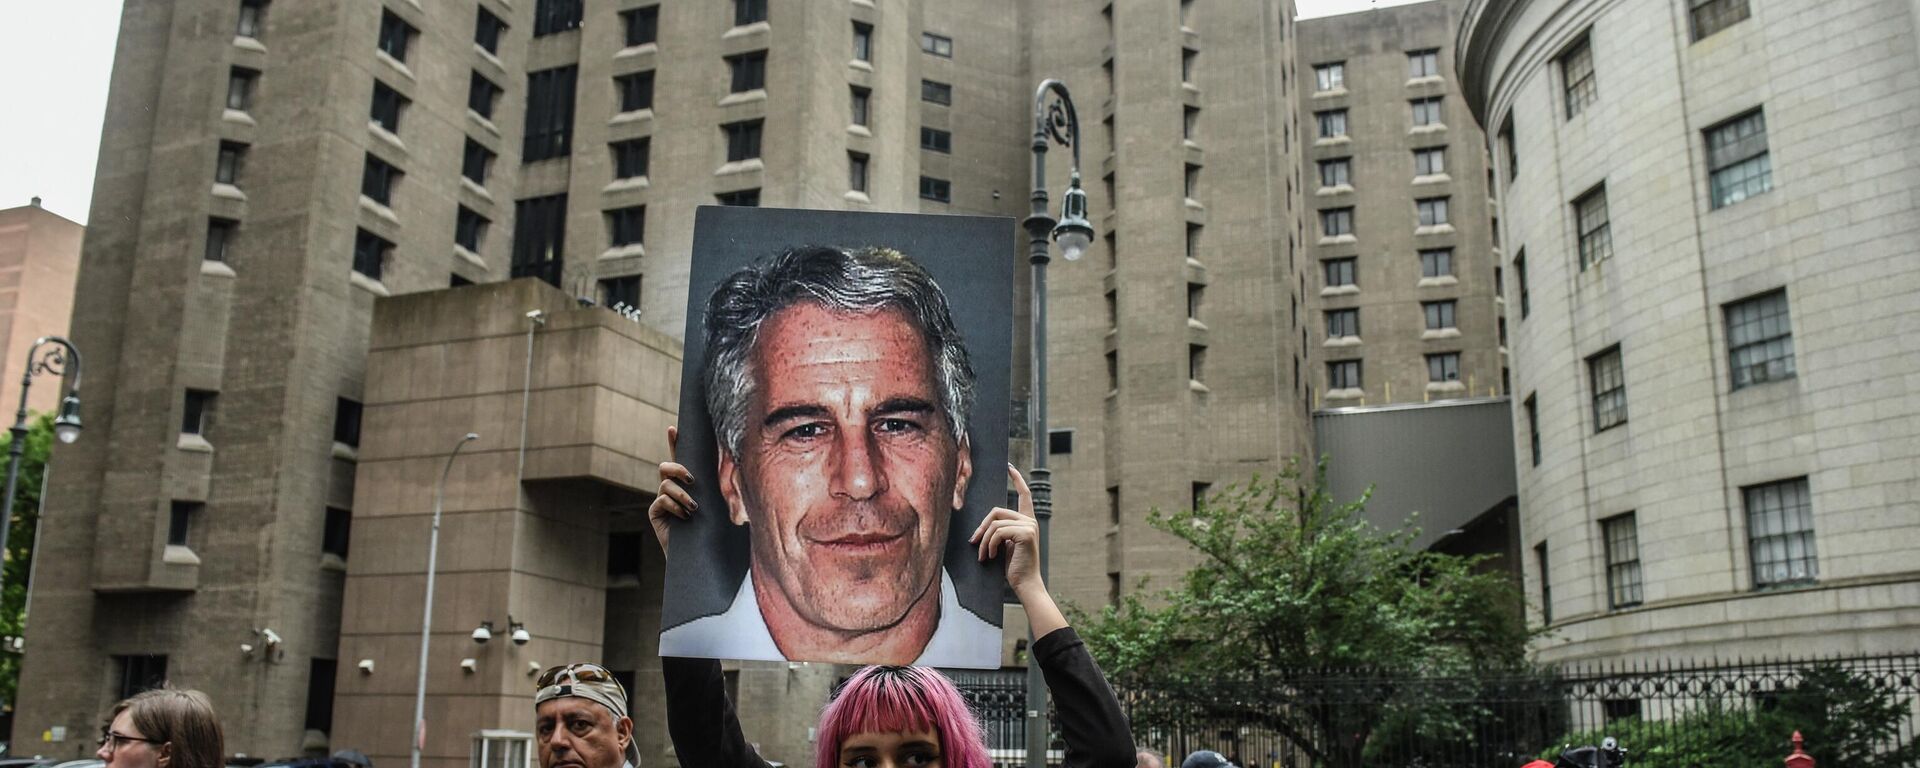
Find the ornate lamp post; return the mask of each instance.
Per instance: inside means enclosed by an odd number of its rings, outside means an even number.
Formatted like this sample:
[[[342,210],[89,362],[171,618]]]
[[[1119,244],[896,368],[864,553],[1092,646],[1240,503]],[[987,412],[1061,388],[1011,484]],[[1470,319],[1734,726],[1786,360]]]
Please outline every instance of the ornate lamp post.
[[[1035,93],[1031,205],[1031,213],[1022,223],[1029,236],[1032,295],[1030,415],[1034,460],[1029,478],[1040,535],[1041,573],[1046,578],[1051,511],[1051,485],[1048,458],[1046,319],[1047,301],[1046,268],[1050,260],[1049,239],[1058,242],[1067,261],[1079,260],[1092,241],[1094,231],[1087,218],[1088,197],[1080,185],[1080,139],[1077,115],[1067,89],[1061,81],[1049,78],[1040,84]],[[1046,716],[1048,694],[1042,673],[1032,657],[1032,637],[1030,633],[1027,668],[1026,761],[1027,768],[1045,768],[1049,740]],[[1062,218],[1057,221],[1049,216],[1045,156],[1052,142],[1072,150],[1071,178],[1062,203]]]
[[[0,501],[0,554],[5,552],[9,533],[18,473],[30,427],[28,421],[28,395],[33,378],[42,373],[58,376],[72,375],[69,392],[63,399],[54,423],[55,436],[62,443],[70,444],[78,439],[81,429],[78,394],[81,381],[81,359],[78,350],[66,339],[56,336],[39,338],[30,349],[22,379],[21,398],[15,425],[10,429],[12,438],[4,492],[4,501]]]
[[[422,633],[413,724],[413,734],[409,768],[419,768],[425,735],[424,702],[427,678],[427,669],[437,553],[437,547],[446,483],[455,459],[466,444],[478,439],[479,435],[471,432],[464,435],[451,452],[444,467],[435,495],[431,522],[425,590]]]

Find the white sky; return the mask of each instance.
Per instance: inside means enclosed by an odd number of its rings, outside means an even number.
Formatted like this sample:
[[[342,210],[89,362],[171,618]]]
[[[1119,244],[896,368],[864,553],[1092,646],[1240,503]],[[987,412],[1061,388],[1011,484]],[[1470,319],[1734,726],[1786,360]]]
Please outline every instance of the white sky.
[[[62,0],[58,2],[0,1],[0,103],[7,110],[0,117],[0,209],[27,204],[32,196],[42,196],[46,209],[85,224],[87,218],[122,0]],[[1414,0],[1296,0],[1300,18],[1341,14],[1418,1]]]
[[[1374,8],[1409,4],[1424,0],[1296,0],[1296,13],[1298,18],[1310,18],[1342,14],[1367,10]]]
[[[0,114],[0,209],[26,205],[32,196],[42,196],[46,209],[82,223],[86,222],[121,5],[121,0],[62,0],[58,2],[31,2],[0,0],[0,102],[5,111]]]

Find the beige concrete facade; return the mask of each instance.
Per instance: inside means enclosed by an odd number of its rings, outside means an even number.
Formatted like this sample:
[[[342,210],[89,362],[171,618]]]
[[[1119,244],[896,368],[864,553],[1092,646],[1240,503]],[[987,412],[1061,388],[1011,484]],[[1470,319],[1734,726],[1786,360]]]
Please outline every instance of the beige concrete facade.
[[[39,337],[66,335],[72,311],[84,226],[43,209],[37,197],[29,205],[0,210],[0,364],[0,379],[9,394],[3,403],[9,412],[18,405],[17,392],[13,389],[23,374],[29,349]],[[58,383],[43,381],[41,386],[30,391],[29,410],[41,413],[56,412],[65,391]]]
[[[1552,620],[1538,653],[1547,660],[1908,651],[1920,635],[1920,581],[1910,555],[1920,544],[1920,485],[1912,470],[1920,456],[1920,347],[1912,330],[1920,316],[1920,269],[1911,255],[1920,230],[1913,190],[1920,181],[1920,90],[1916,8],[1907,0],[1851,0],[1814,4],[1713,2],[1733,23],[1699,35],[1685,2],[1473,0],[1459,34],[1461,80],[1475,115],[1495,131],[1508,262],[1518,487],[1533,618]],[[1792,364],[1763,381],[1735,387],[1729,316],[1738,303],[1783,290]],[[1805,483],[1804,519],[1815,566],[1778,585],[1754,561],[1752,541],[1780,525],[1778,517],[1756,517],[1750,489],[1776,482]],[[1716,198],[1709,138],[1723,122],[1757,109],[1765,116],[1764,145],[1771,181],[1740,199]],[[1637,605],[1609,589],[1608,551],[1601,520],[1634,513],[1641,589]],[[1590,357],[1618,345],[1630,419],[1599,430]],[[1604,188],[1612,254],[1582,269],[1575,199]],[[1566,59],[1585,40],[1590,47],[1595,97],[1570,110]],[[1511,263],[1525,253],[1525,280]],[[1529,457],[1536,429],[1542,458]]]
[[[1313,264],[1306,277],[1307,329],[1315,382],[1320,383],[1319,407],[1371,405],[1500,395],[1504,362],[1498,328],[1504,310],[1494,286],[1500,258],[1491,233],[1484,136],[1461,98],[1454,74],[1452,36],[1463,2],[1428,2],[1310,20],[1301,22],[1299,119],[1310,143],[1301,159],[1309,212],[1306,237]],[[1330,235],[1320,230],[1320,212],[1351,210],[1352,235]],[[1336,387],[1328,363],[1359,361],[1360,385]],[[1417,209],[1421,201],[1445,201],[1447,221],[1423,226]],[[1438,122],[1418,126],[1413,116],[1416,101],[1439,98]],[[1344,113],[1345,135],[1321,136],[1318,116]],[[1430,375],[1429,355],[1458,354],[1456,369]],[[1423,174],[1416,166],[1416,152],[1439,152],[1439,168]],[[1447,253],[1450,268],[1423,270],[1422,252]],[[1327,270],[1345,271],[1341,263],[1351,263],[1349,284],[1329,283]],[[1332,314],[1344,312],[1358,324],[1336,335]],[[1431,51],[1432,74],[1414,72],[1414,57]],[[1346,180],[1322,178],[1322,165],[1343,164]],[[1450,325],[1441,315],[1443,302],[1453,302]],[[1426,307],[1435,303],[1436,327],[1429,327]],[[1328,69],[1326,89],[1318,75]]]
[[[160,656],[173,683],[216,691],[233,751],[274,757],[354,747],[387,764],[406,755],[429,493],[446,451],[468,429],[483,434],[455,468],[443,534],[429,676],[429,761],[444,768],[466,759],[478,729],[531,730],[529,666],[595,657],[634,677],[646,758],[671,763],[657,706],[657,557],[638,517],[672,409],[695,207],[750,189],[764,206],[1026,215],[1034,85],[1051,76],[1072,86],[1082,127],[1082,169],[1101,242],[1081,261],[1050,266],[1051,426],[1072,449],[1056,454],[1052,583],[1068,602],[1094,609],[1143,582],[1164,587],[1188,566],[1189,551],[1146,525],[1147,515],[1306,454],[1323,361],[1310,186],[1301,183],[1312,114],[1296,104],[1311,81],[1291,3],[771,0],[766,20],[735,24],[733,3],[586,0],[580,28],[534,36],[540,3],[481,0],[272,1],[258,30],[236,36],[239,0],[130,0],[123,19],[94,203],[98,225],[84,248],[73,337],[89,355],[87,439],[58,451],[16,730],[31,737],[58,726],[69,735],[34,751],[76,757],[131,670],[150,669]],[[747,730],[770,758],[807,763],[808,726],[837,669],[744,663],[734,668]],[[1462,170],[1440,184],[1456,201],[1455,242],[1463,337],[1490,339],[1493,308],[1465,309],[1485,288],[1483,191]],[[567,194],[556,291],[512,277],[517,201]],[[531,73],[577,66],[570,153],[522,163]],[[530,310],[540,309],[524,481],[517,485],[519,383]],[[568,301],[604,297],[605,280],[640,277],[638,322]],[[732,93],[726,57],[767,51],[764,87]],[[758,157],[729,163],[725,123],[764,120]],[[1412,206],[1409,178],[1356,186],[1364,205]],[[616,180],[613,142],[649,140],[648,172]],[[1448,111],[1449,162],[1478,169],[1464,112]],[[206,430],[193,440],[179,434],[186,391],[213,393]],[[361,192],[369,155],[403,173],[385,204]],[[652,106],[622,112],[615,78],[653,72]],[[628,47],[621,12],[658,7],[658,39]],[[369,124],[377,83],[407,100],[396,131]],[[609,211],[645,205],[641,243],[614,245]],[[375,275],[354,269],[357,232],[392,242]],[[641,541],[640,572],[607,575],[609,545]],[[1414,377],[1422,343],[1365,342]],[[333,440],[340,399],[361,406],[357,445]],[[479,8],[508,22],[496,52],[474,43]],[[467,108],[475,74],[503,89],[489,118]],[[1396,313],[1434,289],[1409,285],[1366,295]],[[412,28],[404,57],[377,48],[386,16]],[[468,141],[494,155],[483,184],[461,178]],[[460,208],[486,220],[473,249],[456,244]],[[1056,146],[1047,158],[1056,211],[1070,153]],[[221,143],[246,145],[231,181],[221,181]],[[228,108],[234,68],[253,77],[250,99]],[[1412,224],[1378,244],[1412,260]],[[503,641],[509,614],[535,636],[525,647]],[[482,620],[503,637],[482,648],[464,638]],[[174,501],[189,506],[184,543],[172,543]],[[1410,152],[1405,134],[1379,137],[1380,156]],[[1008,395],[1022,414],[1029,393],[1023,364]],[[220,258],[209,258],[209,237],[224,222],[231,236]],[[326,522],[352,519],[343,558]],[[1021,269],[1015,327],[1025,327],[1030,299]],[[949,132],[950,149],[922,148],[923,129]],[[852,155],[868,160],[864,193],[849,178]],[[949,185],[948,201],[921,196],[922,178]],[[1033,446],[1018,425],[1013,456],[1025,466]],[[869,93],[866,125],[851,114],[855,89]],[[1376,53],[1404,73],[1403,41]],[[854,31],[871,28],[870,56],[855,57]],[[1025,625],[1009,611],[1007,657]],[[950,85],[950,104],[921,96]]]

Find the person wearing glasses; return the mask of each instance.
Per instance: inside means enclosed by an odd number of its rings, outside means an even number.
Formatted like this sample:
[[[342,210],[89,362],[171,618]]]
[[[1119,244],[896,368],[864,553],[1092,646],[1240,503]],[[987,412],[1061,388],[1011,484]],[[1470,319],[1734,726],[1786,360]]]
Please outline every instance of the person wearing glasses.
[[[628,713],[628,697],[623,685],[604,667],[591,663],[574,663],[549,668],[536,679],[535,702],[537,754],[541,768],[623,768],[639,768],[641,760]]]
[[[114,707],[108,726],[102,731],[96,756],[105,762],[105,768],[222,768],[224,761],[223,733],[216,713],[208,697],[197,690],[161,688],[140,693],[120,702]]]
[[[1028,484],[1010,465],[1007,472],[1017,492],[1018,510],[994,508],[968,538],[981,561],[1006,557],[1006,577],[1025,610],[1035,638],[1031,658],[1040,665],[1056,705],[1059,726],[1066,747],[1062,768],[1135,768],[1135,749],[1130,730],[1113,690],[1047,590],[1039,572],[1039,534]],[[981,726],[954,685],[934,668],[918,666],[866,666],[851,676],[824,707],[817,730],[815,764],[819,768],[989,768],[991,763]],[[745,738],[732,703],[726,696],[720,664],[716,660],[662,657],[670,738],[683,764],[729,768],[769,768]],[[661,488],[648,513],[664,552],[668,552],[672,526],[694,512],[683,501],[694,478],[683,465],[667,461],[660,465]]]

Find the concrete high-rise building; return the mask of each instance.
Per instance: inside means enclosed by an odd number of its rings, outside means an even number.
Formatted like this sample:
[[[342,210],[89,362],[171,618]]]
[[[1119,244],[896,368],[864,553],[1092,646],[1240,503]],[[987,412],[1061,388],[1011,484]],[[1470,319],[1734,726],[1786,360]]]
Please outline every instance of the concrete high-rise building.
[[[0,379],[6,412],[11,414],[18,403],[15,383],[21,380],[29,348],[41,337],[66,334],[74,302],[76,282],[85,227],[42,208],[38,196],[29,205],[0,210],[0,364]],[[29,410],[42,413],[56,412],[65,391],[59,384],[45,384],[30,391]]]
[[[1452,36],[1463,2],[1431,2],[1301,22],[1299,115],[1308,146],[1300,156],[1311,213],[1304,224],[1312,265],[1303,296],[1308,308],[1304,344],[1319,365],[1313,380],[1321,382],[1317,407],[1374,405],[1505,394],[1500,334],[1504,308],[1496,299],[1500,255],[1491,234],[1485,141],[1452,77]]]
[[[1920,7],[1907,0],[1841,0],[1810,5],[1714,0],[1471,0],[1458,33],[1456,66],[1472,113],[1492,132],[1507,255],[1505,276],[1512,340],[1516,472],[1531,619],[1553,630],[1538,645],[1542,660],[1909,651],[1920,634],[1920,585],[1910,561],[1920,542],[1920,393],[1920,266],[1911,253],[1920,236],[1920,132]]]
[[[1053,586],[1068,601],[1097,608],[1151,576],[1161,585],[1187,568],[1187,548],[1146,525],[1148,509],[1171,508],[1308,452],[1311,411],[1325,386],[1313,188],[1302,183],[1308,93],[1302,36],[1290,3],[1049,3],[1020,0],[663,3],[656,0],[155,0],[128,4],[116,60],[73,336],[88,356],[88,437],[57,452],[19,704],[19,734],[65,734],[35,752],[79,756],[106,706],[158,678],[216,692],[234,752],[278,756],[351,746],[386,762],[406,758],[431,488],[447,450],[469,429],[483,434],[452,474],[429,666],[427,762],[468,763],[480,730],[529,731],[529,666],[601,658],[655,700],[658,563],[642,510],[675,396],[694,208],[707,204],[1026,215],[1034,85],[1055,76],[1075,88],[1086,180],[1101,241],[1084,260],[1050,267],[1054,495]],[[1362,225],[1360,243],[1406,284],[1364,294],[1385,317],[1418,318],[1420,300],[1456,299],[1461,337],[1424,341],[1416,326],[1365,347],[1419,390],[1423,352],[1461,351],[1460,371],[1492,381],[1491,301],[1477,143],[1457,106],[1442,105],[1445,130],[1354,138],[1360,205],[1381,207],[1378,240]],[[811,713],[838,670],[745,663],[729,669],[748,728],[771,758],[804,761]],[[1417,10],[1344,61],[1388,60],[1405,75],[1408,51],[1437,46],[1443,81],[1451,55]],[[1456,285],[1419,285],[1417,249],[1454,247]],[[1451,196],[1451,235],[1413,231],[1424,189]],[[1443,134],[1448,178],[1412,179],[1413,147]],[[1377,84],[1392,109],[1451,86],[1401,78]],[[671,758],[655,712],[639,734],[650,760]],[[493,734],[491,760],[515,760],[517,736]],[[1055,201],[1064,187],[1067,151],[1048,154]],[[621,309],[628,318],[567,305],[569,295]],[[468,635],[485,620],[501,639],[477,648]],[[513,621],[533,635],[525,647],[504,641]],[[1016,462],[1032,450],[1016,426]],[[1025,384],[1006,394],[1025,413]],[[1010,222],[1007,253],[1025,240]],[[1353,89],[1355,111],[1375,96]]]

